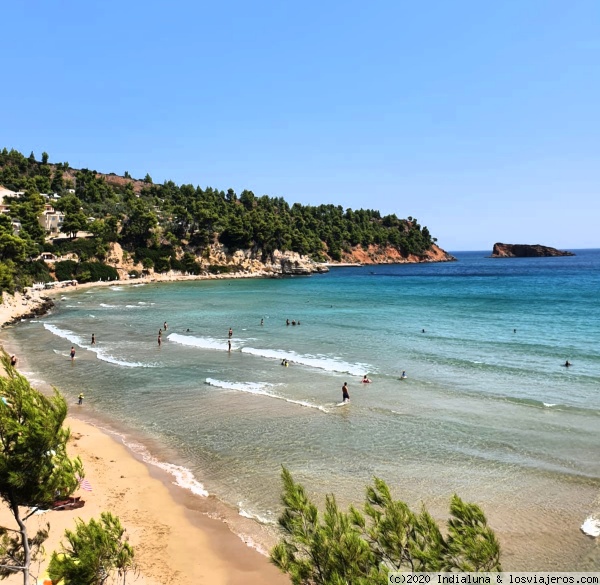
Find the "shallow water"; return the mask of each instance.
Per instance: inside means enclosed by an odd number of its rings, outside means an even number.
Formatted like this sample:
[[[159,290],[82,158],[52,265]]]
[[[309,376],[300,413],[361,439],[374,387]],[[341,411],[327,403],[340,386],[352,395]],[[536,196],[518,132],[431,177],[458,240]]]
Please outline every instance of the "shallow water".
[[[423,501],[442,519],[452,493],[482,505],[505,548],[504,566],[515,569],[600,569],[598,547],[578,529],[588,515],[600,512],[600,467],[598,431],[600,418],[600,251],[585,250],[573,257],[530,259],[489,259],[484,252],[456,253],[457,263],[338,268],[325,275],[280,279],[203,281],[90,289],[57,297],[56,308],[46,317],[6,330],[4,340],[21,351],[31,378],[58,386],[73,401],[82,388],[86,395],[85,408],[130,434],[135,443],[146,443],[154,460],[177,465],[180,484],[213,494],[240,513],[268,525],[275,522],[279,510],[280,468],[285,464],[319,501],[332,491],[343,504],[362,501],[365,486],[375,474],[389,482],[395,495],[416,506]],[[343,381],[349,382],[351,404],[338,409]],[[160,349],[156,335],[165,320],[169,323]],[[228,328],[233,327],[232,352],[227,349]],[[71,344],[78,350],[74,364],[68,358]],[[374,383],[359,383],[366,372]],[[285,325],[286,320],[300,320],[301,325]],[[264,539],[264,529],[251,536]],[[398,380],[404,369],[409,378]],[[574,366],[562,367],[567,358]]]

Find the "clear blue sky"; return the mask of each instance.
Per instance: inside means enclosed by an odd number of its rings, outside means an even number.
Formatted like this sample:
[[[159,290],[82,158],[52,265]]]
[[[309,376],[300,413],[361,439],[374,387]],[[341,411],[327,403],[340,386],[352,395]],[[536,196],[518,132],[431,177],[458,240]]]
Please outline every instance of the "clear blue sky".
[[[0,145],[37,155],[47,150],[51,161],[67,161],[73,166],[142,177],[149,171],[155,182],[172,181],[283,197],[291,203],[326,203],[417,217],[447,250],[490,250],[494,242],[535,243],[565,248],[600,247],[600,4],[597,0],[409,1],[223,1],[219,2],[108,0],[101,2],[35,1],[3,3],[0,109]]]

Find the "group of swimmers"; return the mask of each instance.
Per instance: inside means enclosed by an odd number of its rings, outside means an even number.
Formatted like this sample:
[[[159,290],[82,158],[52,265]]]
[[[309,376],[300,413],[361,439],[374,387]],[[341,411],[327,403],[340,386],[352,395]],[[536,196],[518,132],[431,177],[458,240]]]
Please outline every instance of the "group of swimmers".
[[[292,326],[299,325],[300,325],[300,320],[296,321],[297,320],[292,320],[291,323],[289,319],[286,319],[286,326],[288,326],[291,324]],[[261,323],[262,325],[262,322]]]

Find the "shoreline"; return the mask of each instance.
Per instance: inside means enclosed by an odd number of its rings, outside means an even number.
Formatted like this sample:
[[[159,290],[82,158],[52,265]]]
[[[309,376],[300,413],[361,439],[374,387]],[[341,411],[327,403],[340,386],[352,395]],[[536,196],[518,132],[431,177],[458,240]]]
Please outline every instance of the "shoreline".
[[[27,523],[31,532],[50,521],[50,534],[45,543],[46,553],[39,572],[40,578],[53,551],[59,549],[65,529],[74,529],[76,519],[98,518],[102,511],[110,511],[119,517],[134,548],[138,572],[127,580],[138,585],[197,585],[261,585],[268,582],[277,585],[289,584],[289,578],[269,562],[268,558],[231,529],[226,519],[219,513],[211,514],[209,508],[215,506],[210,497],[198,496],[176,484],[173,475],[133,451],[118,431],[102,428],[98,420],[84,420],[71,404],[65,425],[71,429],[70,456],[80,456],[87,478],[92,486],[92,492],[79,490],[74,493],[87,502],[81,509],[55,511],[33,516]],[[185,280],[202,280],[225,277],[220,275],[184,277],[168,275],[163,278],[132,279],[125,281],[91,283],[59,289],[31,290],[11,296],[4,294],[0,310],[0,328],[15,323],[22,319],[45,313],[44,309],[56,294],[96,286],[132,285]],[[14,520],[6,507],[0,507],[0,525],[13,526]],[[9,585],[21,582],[17,573],[6,580]],[[198,498],[208,501],[206,506],[198,505]],[[91,411],[90,418],[96,418]]]

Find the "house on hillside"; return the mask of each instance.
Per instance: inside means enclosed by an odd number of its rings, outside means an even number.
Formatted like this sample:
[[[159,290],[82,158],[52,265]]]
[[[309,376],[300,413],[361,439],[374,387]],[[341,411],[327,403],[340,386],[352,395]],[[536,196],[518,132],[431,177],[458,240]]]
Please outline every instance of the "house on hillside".
[[[64,213],[57,211],[50,205],[46,204],[43,212],[39,219],[40,224],[45,230],[51,234],[57,234],[61,232],[64,219]]]

